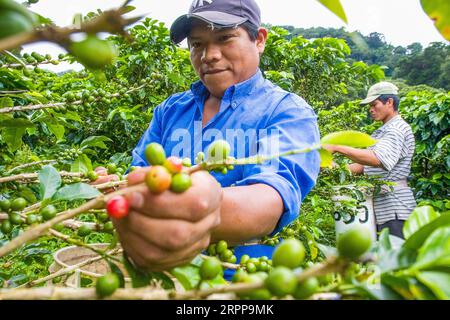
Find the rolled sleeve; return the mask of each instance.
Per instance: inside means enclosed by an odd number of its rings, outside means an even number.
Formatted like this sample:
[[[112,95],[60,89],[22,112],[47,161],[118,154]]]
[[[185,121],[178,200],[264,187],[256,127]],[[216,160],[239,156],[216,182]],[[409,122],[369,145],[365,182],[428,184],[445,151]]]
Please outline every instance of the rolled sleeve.
[[[279,157],[262,164],[254,165],[245,165],[243,171],[243,178],[234,185],[239,186],[261,183],[271,186],[279,193],[284,205],[284,210],[273,233],[279,232],[285,226],[293,221],[299,214],[301,202],[314,186],[320,169],[320,159],[317,151]],[[273,155],[272,146],[269,147],[270,141],[278,144],[277,152],[281,153],[295,149],[302,149],[310,147],[318,143],[320,138],[317,122],[317,118],[313,110],[299,97],[291,94],[286,97],[271,118],[267,127],[268,134],[258,137],[258,153],[264,155]]]
[[[391,130],[384,135],[377,143],[372,149],[378,159],[379,159],[385,170],[391,171],[398,162],[401,156],[401,152],[404,140],[404,135],[400,131],[396,130]]]

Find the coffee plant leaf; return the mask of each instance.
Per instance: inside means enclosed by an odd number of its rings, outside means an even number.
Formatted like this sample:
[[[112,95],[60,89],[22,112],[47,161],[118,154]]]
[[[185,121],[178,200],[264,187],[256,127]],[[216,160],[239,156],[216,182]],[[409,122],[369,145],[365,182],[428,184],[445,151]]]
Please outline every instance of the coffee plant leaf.
[[[0,122],[0,127],[11,128],[27,128],[32,127],[35,125],[30,120],[23,118],[12,118],[14,119],[9,119],[1,121]]]
[[[177,280],[181,283],[185,290],[191,290],[197,287],[199,284],[201,280],[200,272],[200,268],[198,266],[191,264],[185,266],[173,268],[170,272]]]
[[[387,286],[382,284],[374,286],[375,285],[370,285],[365,283],[361,283],[354,279],[352,279],[352,283],[355,288],[362,296],[366,296],[373,300],[403,300],[403,298],[390,288]]]
[[[323,168],[332,168],[333,158],[332,153],[327,150],[323,149],[320,149],[319,152],[321,161],[320,166]]]
[[[149,274],[148,273],[138,269],[139,268],[135,267],[128,257],[128,256],[124,251],[123,257],[124,265],[132,281],[132,287],[134,288],[138,288],[147,286],[150,284],[151,278]]]
[[[408,238],[403,245],[403,247],[415,250],[418,250],[431,234],[437,229],[444,226],[450,226],[450,213],[444,213],[440,216],[422,227]]]
[[[364,148],[369,147],[375,144],[376,140],[369,135],[365,133],[357,131],[349,130],[343,131],[335,132],[328,134],[321,139],[321,144],[340,145],[348,146],[358,148]]]
[[[318,0],[321,4],[327,8],[343,21],[343,22],[348,23],[347,17],[345,12],[340,1],[341,0]]]
[[[0,108],[4,108],[13,107],[14,105],[14,101],[9,97],[2,97],[4,98],[0,98]]]
[[[111,272],[115,273],[118,277],[119,279],[119,286],[120,288],[124,288],[125,286],[125,281],[124,276],[122,271],[116,264],[111,261],[108,261],[108,264],[111,270]]]
[[[408,268],[410,266],[415,263],[417,255],[416,251],[406,248],[401,248],[393,250],[386,250],[388,251],[380,250],[378,252],[378,265],[381,272],[388,272],[393,271],[404,268]]]
[[[62,181],[60,175],[56,169],[52,166],[46,165],[39,171],[38,175],[39,183],[40,199],[43,200],[47,199],[52,198],[54,194],[58,191]]]
[[[87,138],[81,142],[80,146],[83,151],[84,148],[91,147],[97,147],[102,149],[106,149],[107,147],[105,143],[103,142],[111,142],[113,141],[109,138],[105,136],[92,136]]]
[[[442,272],[428,271],[425,271],[418,273],[417,278],[435,294],[438,299],[445,300],[450,300],[450,273]]]
[[[99,191],[93,187],[87,184],[83,183],[74,183],[76,184],[67,185],[58,190],[56,194],[54,195],[53,200],[68,201],[83,199],[92,199],[102,194]]]
[[[429,223],[440,216],[440,214],[434,210],[432,206],[421,206],[416,208],[415,208],[411,214],[405,222],[403,229],[403,234],[406,240],[413,234],[417,231],[423,226]]]
[[[417,269],[423,269],[450,266],[450,226],[447,226],[436,229],[427,239],[423,245],[419,250],[417,260],[413,267]]]
[[[87,155],[85,154],[81,154],[81,155],[77,157],[71,166],[71,171],[74,172],[80,172],[86,174],[90,171],[92,171],[93,167],[91,161]]]
[[[24,135],[27,129],[26,127],[5,127],[7,128],[2,128],[1,133],[2,131],[2,137],[4,141],[7,145],[9,151],[14,152],[18,150],[22,145],[22,138]]]
[[[445,39],[450,41],[450,2],[447,0],[421,0],[421,4],[423,9],[430,18],[434,21],[434,25]]]

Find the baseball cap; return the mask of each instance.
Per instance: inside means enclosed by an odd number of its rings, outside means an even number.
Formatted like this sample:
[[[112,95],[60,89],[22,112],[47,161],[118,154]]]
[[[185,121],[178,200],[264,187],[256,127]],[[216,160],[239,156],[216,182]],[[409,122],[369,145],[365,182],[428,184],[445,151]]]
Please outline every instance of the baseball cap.
[[[398,87],[393,84],[389,82],[379,82],[369,88],[366,98],[359,103],[362,104],[368,104],[380,97],[380,96],[384,94],[388,94],[397,95],[398,93]]]
[[[191,5],[188,13],[177,18],[173,23],[170,30],[170,35],[171,39],[174,43],[178,43],[184,40],[189,34],[191,27],[192,19],[195,18],[211,24],[218,28],[224,28],[235,27],[247,21],[258,27],[261,25],[260,8],[254,0],[194,0]]]

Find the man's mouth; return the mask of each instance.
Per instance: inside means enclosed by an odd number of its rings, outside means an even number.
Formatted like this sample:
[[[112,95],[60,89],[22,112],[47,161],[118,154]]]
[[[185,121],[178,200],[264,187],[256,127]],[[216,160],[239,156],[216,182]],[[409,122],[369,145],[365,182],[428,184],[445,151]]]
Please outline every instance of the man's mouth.
[[[204,75],[210,75],[220,73],[226,71],[225,69],[210,69],[206,71],[205,70]]]

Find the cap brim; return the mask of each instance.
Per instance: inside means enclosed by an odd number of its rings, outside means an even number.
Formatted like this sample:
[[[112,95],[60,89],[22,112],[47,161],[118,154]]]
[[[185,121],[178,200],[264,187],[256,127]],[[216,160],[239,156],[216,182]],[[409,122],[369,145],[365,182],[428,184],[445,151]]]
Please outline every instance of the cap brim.
[[[247,18],[236,16],[226,13],[214,11],[204,11],[202,12],[194,13],[181,16],[175,20],[170,29],[170,36],[172,41],[177,44],[184,40],[189,34],[191,27],[192,19],[198,19],[211,24],[219,28],[223,28],[232,27],[243,23],[248,20]]]
[[[376,100],[380,95],[374,95],[376,96],[371,96],[366,98],[359,103],[362,105],[368,104]]]

